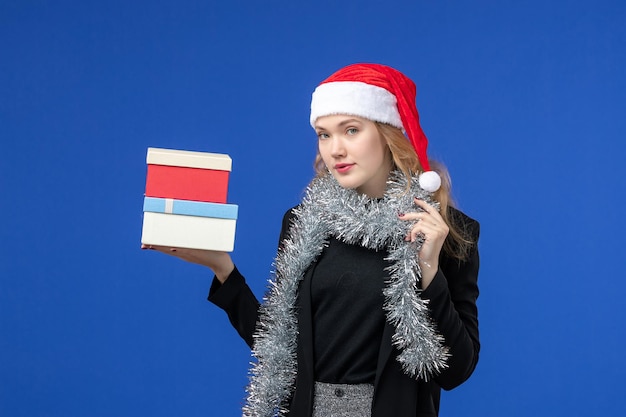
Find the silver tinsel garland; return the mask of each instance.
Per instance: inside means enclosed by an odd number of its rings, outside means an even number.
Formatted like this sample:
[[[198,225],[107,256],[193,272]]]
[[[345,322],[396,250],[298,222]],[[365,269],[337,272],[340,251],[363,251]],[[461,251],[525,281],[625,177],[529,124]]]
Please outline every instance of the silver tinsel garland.
[[[385,301],[384,305],[387,321],[395,327],[393,344],[401,352],[397,358],[406,374],[415,378],[427,379],[445,368],[448,354],[443,337],[437,333],[428,313],[427,302],[419,298],[421,273],[417,254],[424,241],[408,242],[404,239],[413,223],[400,220],[397,214],[422,210],[416,207],[413,198],[417,197],[437,206],[430,194],[419,187],[416,177],[408,184],[405,176],[395,171],[390,177],[386,193],[382,199],[373,199],[340,186],[331,175],[315,179],[310,185],[301,205],[297,208],[291,229],[275,260],[275,271],[270,281],[270,286],[262,307],[255,337],[253,352],[256,361],[252,364],[247,403],[243,410],[245,417],[285,416],[288,411],[286,402],[294,388],[297,369],[297,341],[298,325],[295,312],[298,288],[306,270],[320,256],[331,235],[349,244],[356,244],[372,249],[387,249],[392,265],[387,269],[391,276],[384,290]]]

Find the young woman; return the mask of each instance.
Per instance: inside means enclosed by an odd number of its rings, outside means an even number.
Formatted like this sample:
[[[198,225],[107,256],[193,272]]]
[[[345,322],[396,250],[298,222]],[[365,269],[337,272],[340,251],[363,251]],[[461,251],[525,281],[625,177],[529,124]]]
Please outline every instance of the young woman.
[[[377,64],[356,64],[341,69],[318,86],[312,97],[310,121],[318,136],[317,174],[301,204],[287,212],[283,221],[275,272],[265,304],[260,305],[227,253],[160,247],[156,249],[211,268],[216,273],[208,299],[226,311],[237,332],[252,347],[255,358],[244,415],[248,416],[333,417],[367,416],[421,417],[438,415],[441,388],[452,389],[468,379],[478,360],[479,345],[476,300],[478,296],[478,223],[451,206],[446,172],[431,171],[426,152],[427,140],[419,124],[414,83],[395,69]]]

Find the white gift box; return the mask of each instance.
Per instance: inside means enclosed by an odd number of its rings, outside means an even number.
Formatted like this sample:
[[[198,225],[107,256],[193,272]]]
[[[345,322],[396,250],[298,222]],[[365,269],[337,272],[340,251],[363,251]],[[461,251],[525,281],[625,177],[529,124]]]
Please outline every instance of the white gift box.
[[[144,197],[144,214],[141,244],[187,248],[232,252],[234,248],[235,229],[239,206],[230,204],[211,203],[160,198]]]
[[[142,235],[142,243],[146,245],[152,245],[199,249],[232,252],[234,248],[234,241],[236,220],[222,219],[148,212],[144,212],[144,217]]]

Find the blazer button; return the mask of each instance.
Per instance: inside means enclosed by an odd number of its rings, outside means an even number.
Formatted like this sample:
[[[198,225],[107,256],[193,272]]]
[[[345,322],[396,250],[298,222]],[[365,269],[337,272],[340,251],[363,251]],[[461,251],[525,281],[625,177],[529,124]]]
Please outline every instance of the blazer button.
[[[338,397],[343,397],[344,395],[344,390],[340,388],[336,388],[335,391],[335,395]]]

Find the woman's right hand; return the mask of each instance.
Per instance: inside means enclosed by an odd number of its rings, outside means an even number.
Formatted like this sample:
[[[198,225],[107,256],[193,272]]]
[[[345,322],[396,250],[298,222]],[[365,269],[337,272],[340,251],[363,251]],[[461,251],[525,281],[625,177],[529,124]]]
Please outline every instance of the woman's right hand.
[[[220,282],[223,284],[234,269],[234,264],[229,254],[225,252],[184,248],[174,248],[165,246],[149,245],[142,244],[140,249],[156,250],[163,253],[177,257],[185,261],[196,264],[208,267],[213,271]]]

